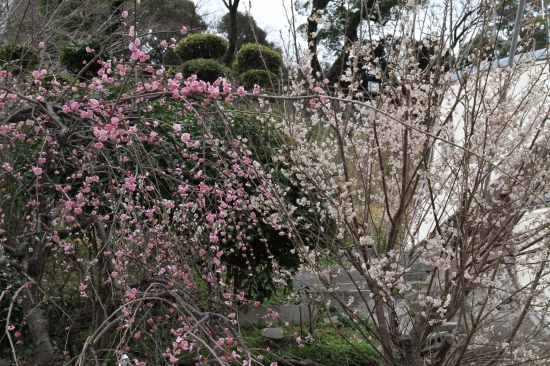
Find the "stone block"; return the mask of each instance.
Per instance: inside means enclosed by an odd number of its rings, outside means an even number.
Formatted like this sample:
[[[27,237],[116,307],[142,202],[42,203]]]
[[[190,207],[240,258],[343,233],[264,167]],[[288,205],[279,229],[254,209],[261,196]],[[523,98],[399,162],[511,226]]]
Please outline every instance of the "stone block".
[[[275,327],[277,328],[265,328],[261,330],[261,334],[266,338],[273,340],[279,340],[284,338],[284,333],[282,328]]]

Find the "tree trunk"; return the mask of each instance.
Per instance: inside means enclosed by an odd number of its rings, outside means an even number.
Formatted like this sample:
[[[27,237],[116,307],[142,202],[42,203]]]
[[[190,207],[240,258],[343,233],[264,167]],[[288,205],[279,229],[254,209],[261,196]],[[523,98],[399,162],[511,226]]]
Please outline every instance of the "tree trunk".
[[[36,365],[45,366],[55,365],[55,356],[50,337],[48,332],[47,321],[42,311],[37,302],[38,293],[36,285],[32,285],[32,288],[25,290],[26,295],[23,300],[23,307],[26,315],[26,319],[33,341],[34,346],[35,362]]]
[[[325,9],[328,4],[330,0],[314,0],[312,5],[312,9],[310,17],[308,19],[307,28],[308,46],[312,56],[311,65],[313,71],[313,75],[318,79],[322,78],[323,72],[318,59],[317,50],[317,38],[312,35],[317,32],[318,27],[318,23],[313,19],[313,17],[317,11]],[[317,75],[319,72],[319,76]]]
[[[349,20],[345,32],[345,37],[344,46],[340,54],[334,62],[326,75],[327,78],[333,83],[339,82],[339,77],[346,68],[346,64],[349,60],[350,46],[359,39],[358,33],[358,29],[363,19],[368,19],[374,22],[378,23],[382,20],[372,11],[377,2],[370,0],[364,4],[364,6],[361,13],[361,9],[349,14]]]
[[[112,24],[110,28],[110,32],[113,33],[117,31],[120,27],[121,23],[122,11],[122,7],[124,3],[124,0],[114,0],[111,7],[111,18]]]
[[[331,83],[335,83],[339,82],[339,77],[345,69],[347,63],[349,59],[350,49],[351,45],[358,40],[358,32],[357,30],[361,22],[362,18],[360,11],[358,11],[350,15],[349,23],[346,30],[345,37],[345,43],[343,48],[340,54],[336,60],[335,60],[326,76]]]
[[[26,320],[33,341],[35,361],[35,365],[46,366],[55,365],[55,354],[48,330],[48,322],[42,311],[40,303],[40,294],[37,287],[40,286],[44,267],[50,252],[51,247],[47,246],[44,240],[33,245],[35,254],[30,257],[24,258],[22,262],[23,268],[27,268],[27,274],[35,283],[29,286],[24,290],[23,303],[23,307]],[[42,202],[40,206],[43,212],[47,211]],[[47,225],[49,221],[43,221],[42,225]],[[41,199],[44,196],[40,195]]]
[[[224,0],[224,5],[228,8],[230,16],[230,26],[228,34],[229,44],[227,52],[224,59],[224,64],[230,68],[235,56],[237,39],[238,35],[237,12],[238,5],[240,0],[230,0],[227,2]]]

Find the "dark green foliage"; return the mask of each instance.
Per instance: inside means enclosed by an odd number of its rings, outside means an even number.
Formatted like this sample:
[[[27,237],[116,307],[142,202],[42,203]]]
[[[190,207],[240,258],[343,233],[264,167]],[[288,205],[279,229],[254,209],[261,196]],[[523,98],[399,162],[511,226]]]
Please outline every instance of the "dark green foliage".
[[[91,62],[96,55],[103,49],[103,45],[98,40],[92,39],[92,40],[80,42],[74,42],[63,47],[60,56],[60,63],[64,66],[73,74],[78,74],[85,66],[84,61],[87,63]],[[96,75],[101,68],[101,65],[96,62],[90,66],[85,75],[90,76]],[[105,51],[102,56],[99,57],[99,60],[106,61],[111,56]],[[93,52],[86,52],[87,47],[94,50]]]
[[[236,48],[238,51],[244,44],[251,43],[257,43],[271,47],[275,46],[266,40],[267,33],[259,27],[253,17],[238,11],[236,14],[238,29]],[[217,31],[222,34],[228,36],[230,27],[230,14],[226,13],[221,19],[217,26]]]
[[[223,38],[219,36],[211,34],[192,34],[181,40],[174,49],[174,51],[179,58],[183,62],[196,59],[217,59],[221,57],[225,54],[227,47],[227,41]]]
[[[300,263],[298,255],[293,253],[294,241],[286,235],[280,235],[281,230],[277,230],[261,218],[258,225],[249,230],[245,241],[250,249],[243,251],[237,233],[227,230],[227,236],[217,244],[224,253],[220,259],[227,267],[229,282],[235,292],[243,292],[250,298],[261,300],[272,297],[279,285],[274,281],[274,270],[272,260],[276,261],[280,267],[291,272],[295,271]],[[251,152],[251,159],[259,162],[266,171],[280,172],[278,164],[273,162],[272,157],[278,154],[281,144],[289,144],[281,132],[245,111],[233,109],[228,106],[224,113],[227,123],[221,121],[213,106],[211,112],[206,114],[202,124],[198,124],[193,114],[178,115],[175,108],[169,110],[168,105],[157,107],[150,112],[150,118],[161,119],[168,124],[180,124],[182,129],[201,142],[197,147],[187,147],[187,154],[196,154],[197,158],[204,159],[204,163],[201,167],[204,177],[215,177],[218,173],[218,151],[202,148],[202,137],[207,129],[211,135],[228,144],[239,136],[247,139],[246,146]],[[160,147],[151,145],[147,147],[149,153],[161,169],[174,168],[170,161],[181,153],[169,142]],[[176,188],[173,181],[160,179],[156,184],[167,199],[173,199],[173,192]],[[258,179],[244,176],[239,178],[250,194],[259,183]],[[301,194],[295,186],[287,195],[289,200],[295,201]],[[191,186],[197,186],[200,182],[192,173],[185,177]],[[278,178],[282,185],[291,183],[281,174]],[[262,211],[251,209],[256,217],[263,218]],[[302,216],[308,213],[298,212]],[[174,140],[179,138],[174,134]]]
[[[139,22],[141,29],[154,29],[154,32],[142,34],[142,45],[152,49],[149,53],[151,63],[155,64],[172,65],[181,65],[181,61],[175,54],[172,49],[166,49],[160,46],[162,40],[178,39],[182,38],[180,31],[183,25],[187,27],[189,34],[200,33],[205,31],[208,27],[200,14],[200,10],[194,2],[190,0],[142,0],[137,15],[137,21]]]
[[[263,70],[251,70],[245,72],[241,74],[239,78],[242,84],[246,89],[250,89],[254,87],[254,84],[258,84],[259,86],[266,87],[271,87],[277,84],[278,79],[277,75],[269,71]]]
[[[225,77],[230,75],[231,71],[229,68],[221,64],[215,60],[209,59],[204,59],[200,58],[202,59],[191,60],[184,62],[182,70],[185,76],[187,77],[193,74],[197,75],[198,79],[203,80],[209,82],[213,82],[220,77]]]
[[[168,50],[164,52],[163,51],[162,64],[167,65],[179,65],[182,63],[181,62],[173,50]]]
[[[37,66],[40,60],[39,51],[32,46],[24,44],[11,44],[0,47],[0,68],[5,69],[10,69],[10,71],[18,73],[22,70],[33,69]]]
[[[283,67],[283,63],[281,55],[275,51],[265,46],[256,44],[244,44],[237,54],[236,61],[233,68],[240,74],[252,70],[267,70],[275,74],[279,73]]]
[[[0,361],[4,355],[10,355],[10,344],[5,334],[6,332],[6,321],[11,303],[12,297],[21,285],[21,281],[15,269],[8,267],[9,268],[4,267],[0,272],[0,294],[5,291],[6,291],[0,302],[0,353]],[[20,325],[24,323],[24,318],[25,316],[22,304],[22,297],[21,294],[18,298],[14,299],[13,307],[10,315],[9,324],[13,324],[17,325],[16,329],[10,332],[13,340],[14,335],[14,331],[19,331],[26,335],[26,326],[24,330]],[[0,251],[0,255],[2,255],[3,251]]]

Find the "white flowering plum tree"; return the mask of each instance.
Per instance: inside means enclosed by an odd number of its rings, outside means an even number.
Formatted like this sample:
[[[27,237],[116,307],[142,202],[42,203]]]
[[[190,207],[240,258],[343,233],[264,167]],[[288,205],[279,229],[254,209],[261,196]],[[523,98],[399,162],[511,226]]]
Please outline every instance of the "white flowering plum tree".
[[[309,235],[296,236],[304,265],[304,273],[295,280],[310,278],[304,287],[310,301],[319,304],[325,311],[344,314],[362,333],[361,342],[370,342],[380,354],[373,360],[387,365],[544,364],[548,359],[547,313],[548,309],[548,215],[546,199],[548,190],[548,62],[545,52],[527,52],[528,38],[520,46],[521,53],[513,68],[502,67],[508,62],[488,63],[481,48],[467,54],[449,47],[456,38],[454,24],[446,22],[461,9],[445,1],[439,27],[426,20],[429,14],[417,9],[398,14],[395,26],[395,45],[387,49],[386,68],[377,67],[377,43],[359,40],[350,46],[351,59],[341,79],[350,87],[334,91],[328,80],[318,81],[311,75],[311,55],[299,57],[289,67],[294,82],[285,96],[271,98],[285,101],[285,117],[280,126],[295,143],[273,158],[287,166],[282,173],[301,184],[305,197],[290,204],[288,199],[273,203],[279,210],[279,222]],[[380,82],[379,93],[365,92],[358,76],[365,63]],[[477,13],[468,35],[486,32],[490,19],[480,20]],[[315,213],[311,217],[283,215],[299,209]],[[423,45],[412,37],[422,32]],[[286,195],[283,189],[273,199]]]

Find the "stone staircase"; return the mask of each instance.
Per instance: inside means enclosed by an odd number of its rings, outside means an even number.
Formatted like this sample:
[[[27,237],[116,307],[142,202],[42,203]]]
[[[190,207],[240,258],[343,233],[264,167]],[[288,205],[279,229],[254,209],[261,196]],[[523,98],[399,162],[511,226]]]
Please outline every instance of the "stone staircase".
[[[310,301],[321,300],[325,304],[327,300],[331,300],[331,304],[339,308],[339,301],[347,305],[353,297],[353,300],[348,308],[360,315],[370,316],[375,304],[368,286],[357,270],[350,268],[346,270],[334,268],[329,268],[323,278],[316,277],[316,273],[305,270],[296,276],[293,285],[296,292],[309,295]],[[411,289],[403,293],[398,301],[406,301],[408,311],[422,311],[418,298],[419,294],[425,293],[430,284],[430,278],[431,268],[417,260],[410,267],[409,271],[404,274],[404,279]],[[455,316],[446,323],[438,326],[430,336],[430,345],[424,351],[428,352],[438,349],[446,336],[454,334],[459,340],[463,334],[463,324],[459,327],[460,320]],[[494,329],[492,340],[503,339],[504,335],[508,333],[510,324],[518,317],[516,312],[500,312],[501,317],[490,324]],[[528,332],[534,324],[527,316],[519,329],[524,332]],[[484,293],[480,292],[474,295],[474,301],[479,301],[483,299]],[[439,285],[435,280],[431,284],[432,288]],[[406,259],[408,253],[403,253]]]

